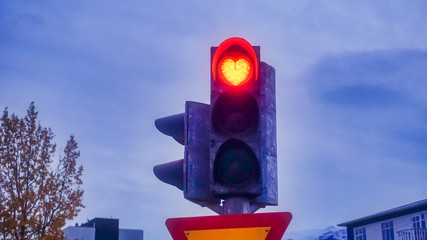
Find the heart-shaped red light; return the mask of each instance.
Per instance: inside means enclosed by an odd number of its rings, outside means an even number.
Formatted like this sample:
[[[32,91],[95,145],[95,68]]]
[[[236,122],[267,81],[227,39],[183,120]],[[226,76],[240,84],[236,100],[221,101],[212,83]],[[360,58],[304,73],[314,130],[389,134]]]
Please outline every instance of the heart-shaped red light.
[[[230,84],[236,86],[243,84],[247,82],[251,76],[251,64],[245,59],[241,58],[236,61],[230,58],[228,58],[223,61],[222,61],[220,69],[225,81],[226,81]]]

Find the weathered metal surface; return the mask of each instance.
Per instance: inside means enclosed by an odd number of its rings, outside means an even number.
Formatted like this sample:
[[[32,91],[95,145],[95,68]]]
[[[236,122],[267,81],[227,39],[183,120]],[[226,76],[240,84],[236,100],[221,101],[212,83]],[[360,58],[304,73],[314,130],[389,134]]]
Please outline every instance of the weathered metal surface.
[[[262,177],[261,175],[262,188],[262,192],[260,196],[251,201],[255,203],[267,205],[278,205],[278,190],[277,167],[277,138],[276,121],[275,76],[275,69],[271,66],[261,61],[260,66],[260,89],[261,87],[260,106],[261,111],[260,116],[260,127],[261,145],[259,155],[259,159],[261,167]]]
[[[185,126],[185,147],[184,170],[184,196],[185,198],[198,204],[204,206],[220,203],[220,199],[213,196],[210,191],[210,181],[209,174],[210,170],[209,163],[209,149],[210,110],[210,106],[206,104],[196,102],[186,101]]]
[[[223,205],[223,213],[220,215],[240,214],[244,214],[251,213],[251,209],[249,199],[242,197],[229,197],[224,200]]]
[[[230,185],[219,183],[211,170],[210,174],[211,190],[212,194],[223,199],[238,196],[249,199],[251,206],[250,212],[256,211],[258,208],[278,204],[277,162],[276,117],[275,76],[275,69],[264,62],[259,62],[259,74],[257,81],[246,86],[239,86],[239,91],[245,91],[255,98],[260,112],[256,131],[254,132],[239,134],[219,134],[211,125],[210,134],[210,169],[214,169],[215,160],[222,144],[231,138],[239,139],[250,146],[258,159],[261,173],[258,183],[252,183],[244,186],[236,185]],[[227,86],[211,79],[211,109],[225,92],[234,90]],[[255,47],[256,52],[259,60],[259,47]],[[216,48],[211,48],[212,57],[215,53]],[[245,205],[244,201],[242,201],[241,205]]]
[[[212,170],[214,168],[216,156],[222,144],[231,138],[234,138],[242,141],[248,145],[253,151],[259,160],[259,153],[257,149],[259,149],[260,139],[259,129],[255,129],[255,132],[239,134],[223,134],[216,132],[211,125],[210,139],[211,137],[210,154],[210,166]],[[243,196],[252,198],[261,194],[261,183],[259,180],[255,183],[244,186],[222,184],[217,182],[211,170],[210,182],[211,180],[211,190],[213,194],[224,199],[230,196]],[[231,87],[218,81],[214,81],[211,77],[211,109],[221,96],[226,92],[236,90]],[[251,84],[248,84],[237,87],[238,91],[242,91],[247,93],[251,96],[254,97],[259,107],[260,103],[258,101],[260,93],[260,88],[259,79]],[[254,49],[257,57],[256,59],[259,63],[259,55],[260,49],[257,45]],[[211,57],[213,57],[217,48],[213,47],[211,50]],[[259,122],[258,120],[257,126],[259,126]]]

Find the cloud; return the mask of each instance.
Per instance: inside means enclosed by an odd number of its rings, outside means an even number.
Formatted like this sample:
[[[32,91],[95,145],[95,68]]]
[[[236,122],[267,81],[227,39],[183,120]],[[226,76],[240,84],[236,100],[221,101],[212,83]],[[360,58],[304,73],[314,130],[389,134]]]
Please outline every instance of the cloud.
[[[286,153],[287,164],[293,171],[287,179],[296,178],[292,183],[291,190],[283,190],[288,194],[296,192],[293,200],[300,204],[290,204],[295,208],[295,212],[309,214],[305,211],[316,211],[316,218],[326,217],[325,222],[334,222],[338,219],[347,220],[342,216],[351,216],[355,218],[391,207],[421,199],[426,196],[421,183],[427,180],[423,172],[427,167],[427,128],[426,113],[427,101],[425,94],[427,87],[426,75],[427,51],[412,49],[395,49],[391,50],[360,52],[349,52],[322,57],[300,77],[306,90],[305,100],[301,99],[298,119],[304,119],[293,125],[296,130],[288,132],[287,138],[298,141],[290,153]],[[329,216],[330,212],[335,212],[334,216]]]
[[[353,127],[350,132],[357,130],[364,131],[371,135],[379,134],[385,138],[390,138],[388,143],[392,142],[405,144],[405,140],[398,136],[400,132],[418,136],[411,139],[424,141],[422,136],[427,135],[427,129],[425,115],[427,104],[427,83],[425,79],[427,72],[427,52],[420,50],[389,50],[381,51],[350,53],[326,57],[319,61],[309,72],[305,78],[306,86],[308,86],[313,106],[322,117],[319,121],[341,121],[340,127]]]

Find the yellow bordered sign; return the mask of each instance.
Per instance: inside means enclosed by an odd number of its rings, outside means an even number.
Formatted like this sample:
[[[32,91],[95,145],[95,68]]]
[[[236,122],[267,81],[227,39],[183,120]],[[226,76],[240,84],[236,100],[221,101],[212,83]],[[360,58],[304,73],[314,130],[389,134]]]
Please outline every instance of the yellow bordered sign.
[[[201,217],[179,218],[166,219],[166,225],[174,240],[258,240],[280,240],[289,224],[292,218],[291,212],[280,212],[278,213],[242,214],[236,215],[209,216]]]

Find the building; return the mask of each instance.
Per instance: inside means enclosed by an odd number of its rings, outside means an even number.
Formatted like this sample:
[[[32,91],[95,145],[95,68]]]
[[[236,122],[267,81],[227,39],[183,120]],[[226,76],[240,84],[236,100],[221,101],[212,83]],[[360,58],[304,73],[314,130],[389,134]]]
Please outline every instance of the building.
[[[72,226],[68,227],[63,230],[65,236],[67,240],[143,240],[143,230],[119,229],[119,219],[99,218],[95,218],[85,223],[80,225]]]
[[[427,240],[426,217],[427,219],[427,199],[420,201],[371,215],[354,220],[339,224],[338,226],[343,226],[347,227],[347,232],[348,240]]]

